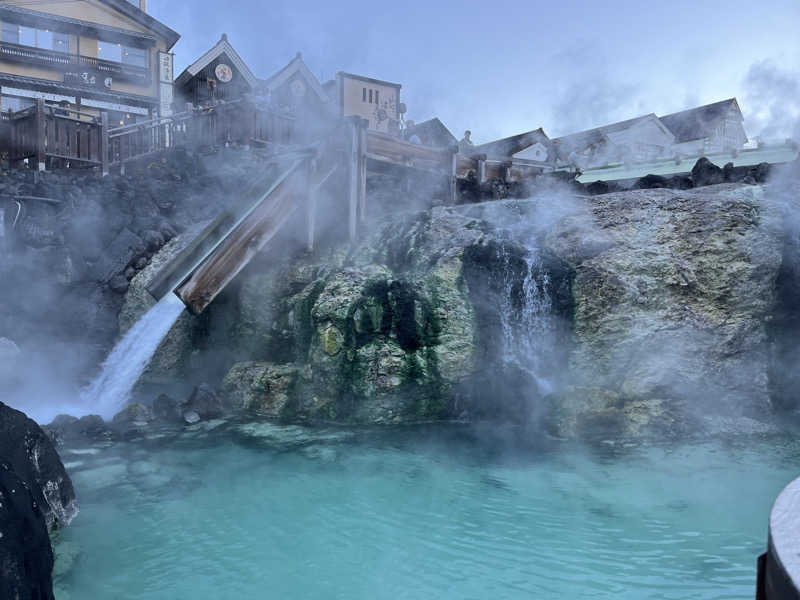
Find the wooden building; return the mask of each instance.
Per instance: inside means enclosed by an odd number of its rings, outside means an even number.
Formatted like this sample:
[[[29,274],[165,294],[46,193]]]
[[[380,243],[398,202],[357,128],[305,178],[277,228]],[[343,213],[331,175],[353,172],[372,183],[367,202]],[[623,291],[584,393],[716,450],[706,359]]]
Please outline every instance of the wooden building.
[[[660,117],[660,121],[676,137],[672,150],[675,155],[689,156],[741,150],[748,140],[743,124],[743,117],[735,97],[726,100]]]
[[[271,107],[284,114],[290,115],[295,120],[295,137],[300,141],[309,141],[324,135],[332,128],[337,117],[336,106],[320,82],[303,61],[302,55],[298,52],[294,58],[283,68],[268,78],[259,83],[259,94],[262,99],[267,99]]]
[[[400,129],[401,107],[400,94],[402,86],[398,84],[344,72],[338,72],[334,83],[326,84],[330,94],[334,94],[338,108],[338,115],[342,117],[355,116],[368,120],[368,129],[377,132],[399,135]]]
[[[659,119],[656,115],[651,113],[643,116],[584,131],[553,139],[559,166],[570,166],[582,169],[596,168],[616,163],[639,162],[670,157],[675,140],[675,136]]]
[[[150,118],[166,111],[172,103],[172,56],[169,52],[179,38],[179,34],[146,13],[146,0],[72,0],[68,2],[56,0],[6,0],[0,4],[0,106],[3,111],[18,111],[32,106],[38,98],[63,110],[79,111],[81,118],[106,112],[110,114],[110,123],[119,125]]]
[[[229,42],[226,34],[223,34],[218,42],[210,49],[185,69],[175,80],[175,107],[179,112],[188,103],[198,107],[213,105],[218,102],[237,100],[248,94],[254,93],[258,87],[259,81],[242,58]]]
[[[542,128],[534,130],[475,146],[473,151],[477,154],[485,154],[488,159],[502,160],[521,159],[527,162],[538,163],[543,167],[554,168],[556,155],[554,144],[542,129]]]

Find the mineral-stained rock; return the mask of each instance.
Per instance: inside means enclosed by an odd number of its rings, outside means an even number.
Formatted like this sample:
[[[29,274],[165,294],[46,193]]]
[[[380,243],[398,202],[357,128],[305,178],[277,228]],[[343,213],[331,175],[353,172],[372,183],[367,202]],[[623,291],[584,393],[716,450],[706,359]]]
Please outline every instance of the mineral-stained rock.
[[[181,403],[175,399],[165,394],[160,394],[153,402],[153,415],[156,420],[167,422],[176,422],[182,419]]]
[[[281,418],[290,416],[291,403],[298,374],[297,366],[289,365],[277,365],[269,363],[248,362],[235,365],[226,376],[223,383],[223,391],[228,397],[234,407],[244,409],[271,418]]]
[[[184,410],[196,412],[202,420],[212,419],[221,416],[224,412],[225,408],[221,399],[210,385],[206,384],[201,384],[195,388],[184,406]]]
[[[198,319],[186,311],[177,320],[157,349],[142,376],[141,381],[151,383],[163,383],[182,377],[186,372],[192,351],[193,331]],[[119,315],[120,334],[122,335],[142,316],[157,303],[146,289],[155,276],[180,252],[191,239],[192,233],[197,233],[198,226],[192,232],[175,238],[167,244],[156,254],[148,265],[132,279]]]
[[[113,423],[115,427],[128,431],[135,429],[140,429],[145,427],[154,420],[154,416],[152,410],[143,404],[136,403],[128,406],[113,417]]]
[[[765,196],[763,188],[728,184],[685,191],[646,190],[593,197],[582,217],[568,218],[547,234],[551,251],[569,261],[576,273],[572,288],[575,305],[569,379],[576,385],[607,389],[621,399],[623,409],[601,407],[600,412],[621,421],[620,430],[635,430],[635,414],[680,416],[686,424],[705,414],[758,415],[770,408],[768,337],[767,324],[775,304],[775,281],[782,261],[781,224],[775,203]],[[579,251],[595,235],[605,240],[596,253]],[[596,395],[583,394],[589,412],[595,414]]]

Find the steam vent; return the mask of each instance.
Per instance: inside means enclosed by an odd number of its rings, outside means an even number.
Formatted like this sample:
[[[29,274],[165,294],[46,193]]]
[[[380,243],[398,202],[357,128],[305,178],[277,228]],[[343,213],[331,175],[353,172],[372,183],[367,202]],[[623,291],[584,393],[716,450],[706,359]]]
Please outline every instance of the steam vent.
[[[800,572],[800,99],[800,5],[774,0],[694,3],[690,12],[666,3],[628,3],[624,21],[605,3],[576,0],[567,8],[546,3],[476,4],[456,13],[446,4],[324,3],[279,10],[260,1],[7,0],[0,3],[0,600],[442,599],[619,598],[784,600],[799,597]]]

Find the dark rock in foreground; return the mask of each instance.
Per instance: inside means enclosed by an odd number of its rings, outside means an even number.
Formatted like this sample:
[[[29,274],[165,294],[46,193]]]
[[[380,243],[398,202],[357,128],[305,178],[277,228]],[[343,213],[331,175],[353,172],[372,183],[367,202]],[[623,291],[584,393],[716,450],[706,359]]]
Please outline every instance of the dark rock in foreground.
[[[43,511],[43,505],[34,498],[35,494],[17,474],[9,462],[0,461],[0,533],[3,537],[0,541],[0,597],[5,599],[24,600],[52,600],[54,596],[52,590],[52,572],[54,559]]]
[[[37,424],[22,413],[0,402],[0,534],[2,538],[0,545],[0,597],[23,600],[48,600],[53,598],[52,585],[53,554],[47,531],[67,525],[77,513],[77,508],[73,486],[49,437]]]

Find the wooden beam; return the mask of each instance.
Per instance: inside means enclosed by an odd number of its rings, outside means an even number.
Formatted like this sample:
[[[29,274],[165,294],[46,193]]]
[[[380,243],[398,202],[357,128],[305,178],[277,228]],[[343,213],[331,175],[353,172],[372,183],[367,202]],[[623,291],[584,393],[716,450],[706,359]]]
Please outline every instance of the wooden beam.
[[[305,194],[308,183],[303,161],[299,160],[287,172],[248,213],[243,216],[228,235],[212,250],[175,291],[178,296],[193,314],[200,314],[252,259],[281,229],[297,208]]]
[[[101,168],[102,176],[107,176],[109,173],[110,158],[109,153],[109,118],[107,112],[101,112],[100,139]]]
[[[348,224],[349,238],[352,243],[357,239],[357,225],[358,191],[359,187],[358,176],[358,128],[355,120],[349,118],[347,131],[348,141],[347,164],[348,174]]]
[[[477,162],[476,176],[478,184],[481,185],[486,181],[486,159],[478,159]]]
[[[44,171],[46,167],[46,133],[45,108],[44,99],[37,97],[35,108],[36,128],[35,126],[36,136],[36,159],[38,171]]]
[[[457,162],[458,149],[454,148],[451,152],[449,173],[448,178],[448,196],[447,203],[451,206],[457,205],[458,193],[457,168],[458,160]]]
[[[363,224],[366,220],[367,203],[366,192],[367,170],[367,132],[368,120],[362,120],[359,125],[358,138],[358,181],[359,221]]]

